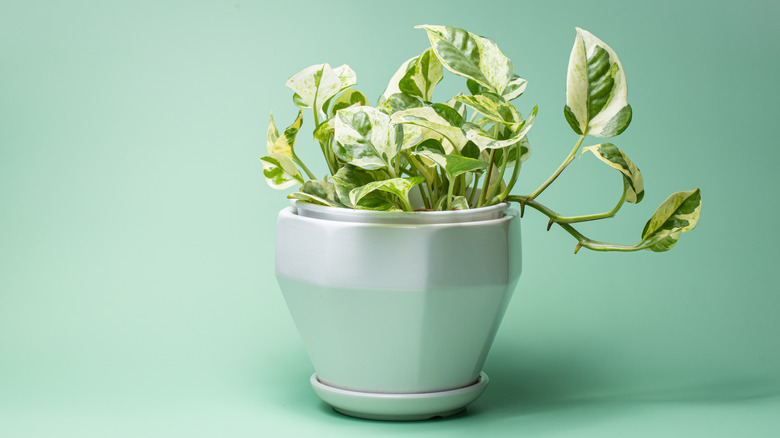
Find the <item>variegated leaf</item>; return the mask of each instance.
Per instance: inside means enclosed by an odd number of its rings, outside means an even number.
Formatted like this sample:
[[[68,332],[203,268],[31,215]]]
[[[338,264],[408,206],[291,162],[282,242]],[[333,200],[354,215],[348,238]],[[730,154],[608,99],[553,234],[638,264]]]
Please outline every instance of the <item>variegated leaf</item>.
[[[323,143],[327,143],[335,131],[335,116],[320,123],[315,130],[313,134],[314,139]]]
[[[333,183],[338,200],[342,203],[351,208],[369,209],[376,210],[386,210],[394,208],[394,202],[386,192],[376,191],[363,196],[357,205],[352,205],[349,195],[352,190],[370,183],[374,181],[388,179],[389,177],[386,173],[378,170],[369,171],[349,164],[346,164],[340,168],[336,174],[332,176]]]
[[[315,204],[320,205],[332,207],[339,207],[341,206],[327,199],[318,197],[318,196],[302,192],[293,192],[287,196],[287,198]]]
[[[432,49],[428,49],[411,64],[398,85],[400,90],[404,93],[421,99],[426,102],[431,101],[434,87],[440,82],[443,76],[443,71],[441,63],[435,55]]]
[[[446,105],[456,110],[461,117],[464,121],[467,117],[467,107],[462,103],[453,98],[446,102]],[[462,96],[462,93],[454,97]]]
[[[399,92],[391,95],[379,105],[376,108],[386,114],[391,115],[394,113],[408,109],[414,108],[418,108],[423,106],[422,102],[417,98],[404,93]]]
[[[634,163],[618,148],[609,142],[597,145],[591,146],[583,148],[582,154],[588,151],[593,153],[597,158],[613,168],[621,172],[625,181],[626,195],[626,201],[630,203],[638,203],[642,200],[644,195],[643,180],[641,173]]]
[[[308,180],[303,185],[300,192],[313,196],[319,199],[326,200],[329,205],[342,207],[344,206],[338,199],[336,193],[334,184],[330,182],[318,180]]]
[[[338,110],[350,107],[354,105],[362,106],[363,105],[367,105],[368,100],[364,94],[357,90],[347,89],[338,97],[334,101],[329,111],[332,118]]]
[[[678,240],[681,233],[692,230],[696,225],[700,216],[702,203],[700,191],[698,188],[694,190],[674,193],[659,207],[643,229],[642,236],[643,243],[642,248],[654,251],[665,251],[672,248]]]
[[[300,110],[295,121],[279,136],[277,131],[275,141],[271,142],[271,138],[275,135],[270,131],[276,131],[272,115],[271,113],[268,135],[268,142],[267,146],[269,154],[278,153],[293,158],[294,145],[297,134],[302,125],[303,110]]]
[[[528,81],[514,74],[513,74],[502,95],[503,98],[508,101],[512,100],[520,96],[525,91]],[[467,81],[467,87],[473,95],[486,93],[491,91],[487,88],[469,79]]]
[[[489,92],[469,96],[463,95],[455,96],[454,99],[467,105],[489,119],[503,123],[507,125],[512,129],[515,130],[522,121],[522,117],[517,109],[510,103],[499,95]]]
[[[287,81],[286,86],[292,89],[295,93],[294,99],[299,106],[306,108],[313,108],[320,117],[325,118],[323,108],[330,99],[341,91],[356,84],[356,74],[345,64],[334,69],[327,63],[310,66],[295,74]]]
[[[391,78],[385,90],[378,100],[377,107],[382,106],[393,94],[402,93],[399,84],[406,74],[410,67],[420,56],[415,56],[402,63],[401,65]]]
[[[389,116],[372,107],[352,107],[338,111],[335,117],[335,138],[338,143],[335,150],[336,155],[343,161],[365,169],[371,170],[386,167],[390,161],[400,151],[400,142],[396,142],[395,127],[391,125]]]
[[[592,34],[580,28],[576,28],[577,34],[570,57],[567,78],[567,103],[564,109],[566,119],[574,131],[579,134],[605,138],[618,135],[627,128],[631,120],[632,112],[627,100],[626,78],[622,65],[613,49]]]
[[[432,107],[424,107],[422,108],[417,108],[401,111],[393,114],[391,119],[392,123],[418,126],[435,132],[443,136],[458,150],[468,141],[460,128],[450,125],[448,121],[444,118]],[[422,137],[426,137],[425,132]]]
[[[267,132],[267,150],[270,152],[273,148],[274,144],[279,137],[279,133],[275,124],[274,117],[273,119],[273,114],[271,111],[270,116],[269,124]]]
[[[452,210],[468,210],[469,206],[468,201],[465,196],[454,196],[452,200],[451,207]]]
[[[418,145],[412,153],[413,155],[423,157],[433,162],[442,168],[448,176],[451,181],[456,177],[464,173],[481,170],[487,168],[488,163],[483,161],[462,156],[445,154],[441,146],[432,141]]]
[[[522,140],[531,128],[534,122],[538,110],[535,106],[527,120],[519,124],[517,130],[513,133],[511,137],[504,139],[497,139],[492,136],[486,131],[478,125],[473,123],[464,123],[462,127],[467,139],[474,142],[481,150],[489,149],[506,148]]]
[[[473,80],[499,95],[503,94],[513,77],[513,70],[512,61],[501,52],[494,41],[471,33],[463,29],[446,26],[428,25],[415,26],[426,30],[434,52],[445,67],[454,73]]]
[[[409,206],[408,194],[412,187],[424,181],[424,177],[419,176],[408,178],[395,178],[379,181],[374,181],[352,190],[349,195],[352,205],[358,205],[362,198],[371,193],[377,190],[388,192],[398,197],[404,206]]]
[[[283,190],[297,184],[303,184],[304,179],[300,171],[291,158],[286,155],[276,153],[272,153],[267,156],[260,158],[263,167],[263,171],[267,184],[272,188],[279,190]]]

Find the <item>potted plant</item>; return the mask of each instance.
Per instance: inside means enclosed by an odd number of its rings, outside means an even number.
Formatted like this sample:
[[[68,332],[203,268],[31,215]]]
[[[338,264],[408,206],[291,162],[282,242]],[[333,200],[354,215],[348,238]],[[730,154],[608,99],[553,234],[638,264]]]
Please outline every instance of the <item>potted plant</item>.
[[[636,245],[619,245],[592,240],[575,229],[575,223],[610,218],[626,203],[639,203],[644,195],[642,175],[636,165],[615,145],[605,142],[582,148],[586,137],[611,138],[628,128],[632,114],[627,98],[625,73],[615,51],[602,41],[579,27],[569,61],[564,117],[579,138],[560,166],[537,189],[526,195],[511,194],[521,168],[532,152],[527,136],[537,114],[536,106],[524,116],[511,102],[522,95],[528,82],[514,73],[512,61],[501,52],[494,41],[455,27],[423,25],[432,47],[402,63],[375,106],[356,88],[356,74],[347,66],[312,65],[286,81],[300,110],[295,121],[280,134],[271,115],[267,139],[268,155],[261,158],[266,182],[275,189],[300,188],[288,196],[294,204],[278,214],[275,274],[313,364],[312,386],[319,396],[342,413],[365,418],[407,420],[455,414],[480,395],[488,381],[481,368],[520,275],[520,220],[526,207],[535,209],[576,239],[575,253],[583,247],[595,251],[669,251],[682,234],[694,228],[701,213],[700,189],[673,193],[648,220]],[[577,216],[562,216],[536,200],[582,150],[619,172],[624,193],[610,212]],[[319,180],[296,154],[295,141],[303,123],[304,110],[311,110],[313,136],[322,152],[330,174]],[[434,102],[433,91],[446,70],[465,78],[467,91],[441,103]]]

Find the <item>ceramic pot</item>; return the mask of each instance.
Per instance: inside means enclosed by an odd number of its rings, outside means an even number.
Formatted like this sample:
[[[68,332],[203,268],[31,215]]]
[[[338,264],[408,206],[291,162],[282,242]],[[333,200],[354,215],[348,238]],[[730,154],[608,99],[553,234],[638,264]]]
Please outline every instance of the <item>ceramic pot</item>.
[[[299,202],[279,212],[276,247],[276,277],[315,370],[310,382],[318,395],[342,413],[363,418],[394,420],[413,420],[455,414],[481,394],[488,380],[481,369],[520,275],[520,222],[517,211],[505,204],[463,211],[396,213],[325,207]]]

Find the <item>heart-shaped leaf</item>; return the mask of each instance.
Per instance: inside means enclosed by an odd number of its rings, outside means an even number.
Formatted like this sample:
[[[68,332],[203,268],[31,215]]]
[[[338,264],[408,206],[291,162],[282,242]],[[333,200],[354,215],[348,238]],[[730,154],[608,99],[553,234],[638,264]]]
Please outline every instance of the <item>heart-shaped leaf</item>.
[[[700,216],[702,204],[700,190],[698,189],[674,193],[667,198],[657,210],[645,226],[642,233],[643,244],[641,248],[655,251],[665,251],[671,249],[678,241],[681,233],[694,229]]]
[[[443,76],[443,71],[441,63],[435,55],[432,49],[428,49],[423,54],[416,58],[414,62],[409,65],[408,69],[399,82],[398,86],[401,91],[411,96],[417,97],[426,102],[430,102],[432,98],[432,93],[434,88],[441,80]]]
[[[412,153],[413,155],[423,157],[439,165],[445,172],[448,176],[449,180],[453,181],[455,177],[467,172],[482,170],[488,167],[488,163],[480,160],[456,155],[447,155],[441,147],[436,145],[436,142],[435,141],[425,142],[417,146]]]
[[[583,148],[582,154],[590,150],[597,158],[613,168],[621,172],[625,181],[626,197],[626,201],[630,203],[638,203],[642,200],[644,195],[643,180],[641,173],[634,163],[618,148],[609,142],[597,145],[591,146]]]
[[[399,84],[415,61],[420,57],[418,55],[407,60],[403,63],[401,65],[393,75],[390,80],[385,90],[378,100],[377,107],[380,107],[392,94],[402,93]]]
[[[566,120],[577,134],[606,138],[618,135],[628,127],[632,116],[631,108],[627,101],[626,77],[621,64],[614,50],[592,34],[580,28],[576,28],[577,34],[570,57],[567,78],[567,103],[564,109]]]
[[[418,126],[436,132],[445,138],[458,150],[466,144],[467,140],[463,132],[459,127],[453,126],[432,107],[422,107],[401,111],[393,114],[391,119],[392,123]],[[450,108],[453,112],[457,113],[454,109]]]
[[[272,153],[267,156],[260,158],[263,168],[264,176],[268,185],[272,188],[278,190],[283,190],[297,184],[304,184],[304,179],[300,171],[293,161],[289,156],[278,153]]]
[[[357,205],[353,205],[349,195],[352,190],[370,183],[374,181],[388,179],[389,177],[386,173],[378,170],[369,171],[349,164],[344,164],[332,178],[336,194],[339,201],[351,208],[369,209],[376,210],[386,210],[394,208],[394,202],[390,196],[385,192],[377,191],[367,194],[362,197]]]
[[[514,74],[513,74],[508,83],[502,95],[503,98],[508,101],[512,100],[520,96],[525,91],[528,81]],[[467,87],[473,95],[486,93],[491,91],[489,89],[470,79],[467,79]]]
[[[428,25],[415,26],[426,30],[434,52],[445,67],[452,72],[472,80],[500,95],[505,91],[513,77],[513,70],[512,61],[501,52],[494,41],[471,33],[463,29],[448,26]]]
[[[386,114],[390,115],[403,110],[414,108],[418,108],[423,106],[422,102],[417,98],[404,93],[399,92],[391,95],[379,105],[376,107],[381,111]]]
[[[462,95],[454,97],[454,100],[464,103],[489,119],[506,124],[513,130],[517,129],[518,125],[522,122],[522,117],[517,109],[505,99],[495,93],[485,92],[486,93],[468,96]]]
[[[356,74],[345,64],[334,69],[327,63],[310,66],[289,78],[285,86],[295,91],[294,100],[296,104],[304,108],[313,108],[319,118],[326,118],[323,109],[330,99],[341,91],[356,84]]]

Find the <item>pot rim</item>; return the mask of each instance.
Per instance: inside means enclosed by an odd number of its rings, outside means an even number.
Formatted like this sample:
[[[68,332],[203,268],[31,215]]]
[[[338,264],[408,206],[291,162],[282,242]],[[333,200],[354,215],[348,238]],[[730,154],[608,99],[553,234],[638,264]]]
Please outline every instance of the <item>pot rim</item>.
[[[435,211],[419,211],[409,212],[365,210],[337,207],[324,206],[292,199],[291,203],[297,215],[304,217],[327,220],[346,222],[397,224],[440,224],[474,222],[503,218],[510,204],[505,202],[490,206],[473,209],[463,210]]]

